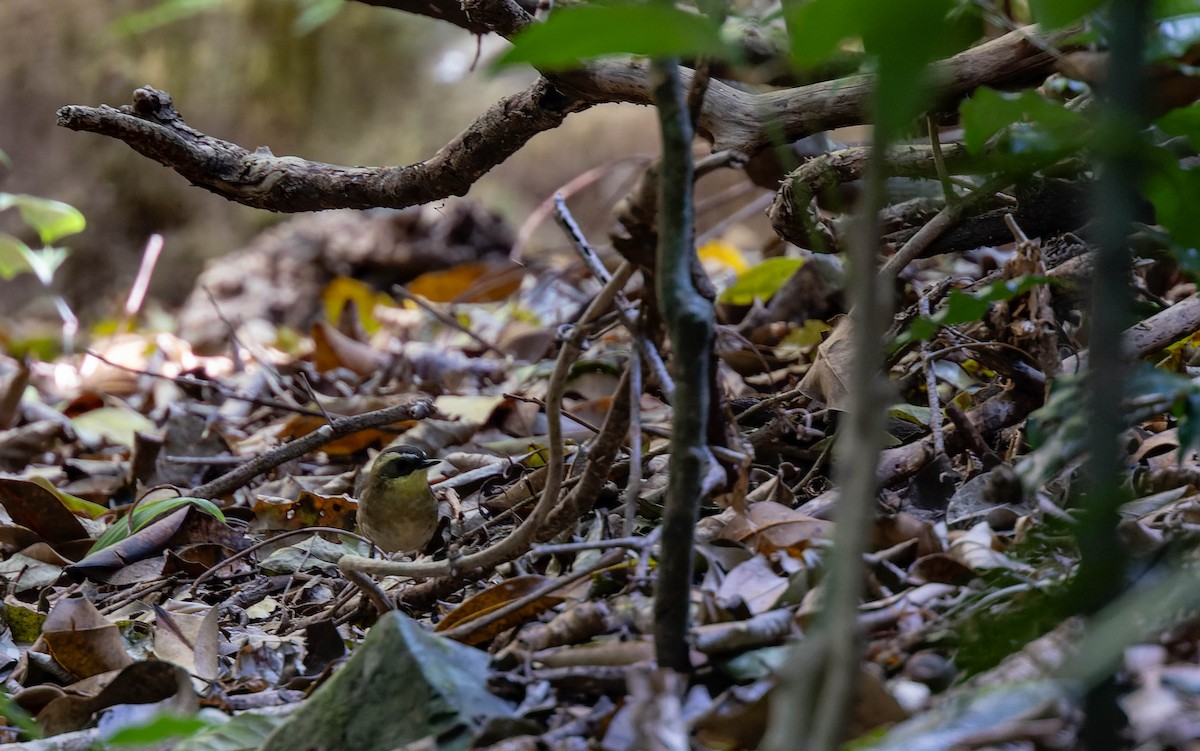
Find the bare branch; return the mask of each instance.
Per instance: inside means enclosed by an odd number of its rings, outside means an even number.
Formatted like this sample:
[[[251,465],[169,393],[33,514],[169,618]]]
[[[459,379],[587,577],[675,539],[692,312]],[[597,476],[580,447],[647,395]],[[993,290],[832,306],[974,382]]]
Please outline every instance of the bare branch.
[[[197,185],[246,206],[282,212],[298,212],[340,208],[403,208],[466,193],[481,176],[519,150],[533,135],[558,127],[569,113],[586,109],[590,104],[565,97],[543,78],[525,90],[499,101],[429,160],[404,167],[345,167],[289,156],[277,157],[265,148],[251,152],[235,144],[208,136],[188,126],[175,110],[169,95],[148,86],[135,90],[133,104],[119,108],[67,106],[58,111],[58,124],[64,127],[118,138],[140,153],[171,168]]]
[[[456,0],[357,0],[363,4],[390,8],[445,21],[479,35],[494,31],[506,36],[516,31],[506,24],[498,24],[496,16],[482,17],[471,7]],[[488,5],[511,5],[516,10],[508,10],[507,15],[514,17],[522,14],[528,16],[536,10],[537,0],[506,0],[502,4],[492,1]]]
[[[427,161],[403,167],[344,167],[292,157],[277,157],[264,149],[253,152],[189,128],[172,105],[169,95],[146,86],[135,91],[133,104],[119,108],[70,105],[58,110],[59,124],[70,129],[99,133],[124,141],[138,152],[172,168],[198,186],[245,205],[286,213],[337,208],[406,207],[466,193],[479,177],[523,147],[535,134],[558,127],[567,115],[604,102],[653,103],[644,62],[606,60],[568,73],[548,74],[523,91],[500,100]],[[710,82],[697,129],[718,150],[732,150],[749,156],[769,146],[777,135],[790,142],[831,128],[864,122],[872,77],[864,75],[760,94],[746,91],[716,80]],[[1054,60],[1042,41],[1035,44],[1026,30],[1016,31],[934,65],[935,79],[941,82],[942,106],[949,106],[981,85],[1003,86],[1038,80],[1053,71]],[[488,23],[517,27],[526,22],[514,0],[504,4],[470,3],[495,12],[502,18],[489,17]],[[693,71],[681,68],[682,85],[690,87]]]

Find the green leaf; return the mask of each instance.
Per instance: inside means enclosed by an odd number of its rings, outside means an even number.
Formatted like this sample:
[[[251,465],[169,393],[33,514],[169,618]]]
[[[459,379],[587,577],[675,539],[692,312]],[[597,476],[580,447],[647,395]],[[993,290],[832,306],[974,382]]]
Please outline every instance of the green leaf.
[[[1073,23],[1087,14],[1095,11],[1105,4],[1105,0],[1029,0],[1035,21],[1048,29],[1058,28]]]
[[[1200,194],[1200,170],[1182,169],[1177,159],[1164,150],[1159,149],[1149,153],[1154,168],[1149,170],[1144,185],[1145,195],[1154,206],[1156,220],[1168,233],[1173,241],[1186,248],[1200,248],[1200,213],[1196,212],[1192,197]]]
[[[564,8],[553,13],[546,22],[532,25],[513,39],[513,47],[496,61],[496,69],[524,62],[543,70],[560,70],[578,67],[581,61],[597,57],[627,54],[661,57],[701,55],[726,58],[731,56],[720,35],[718,26],[707,17],[658,3],[619,3],[607,5],[587,5]]]
[[[10,280],[24,273],[29,273],[33,271],[29,263],[28,258],[32,252],[28,246],[17,238],[0,232],[0,278]]]
[[[792,39],[792,57],[799,66],[811,66],[823,61],[848,39],[861,39],[866,52],[875,59],[878,78],[875,105],[877,127],[882,128],[881,137],[886,141],[907,129],[913,118],[928,106],[933,90],[925,68],[929,63],[964,49],[980,34],[981,22],[974,8],[965,8],[953,0],[810,0],[786,4],[785,14]]]
[[[1196,13],[1200,13],[1200,0],[1155,0],[1153,8],[1153,17],[1157,19],[1166,18]]]
[[[24,221],[36,231],[44,244],[52,243],[65,236],[80,232],[86,227],[86,221],[81,212],[68,204],[62,202],[25,195],[17,194],[0,193],[0,211],[14,206],[18,208]]]
[[[1194,147],[1200,143],[1200,101],[1188,106],[1172,110],[1160,118],[1156,124],[1165,132],[1169,134],[1188,138]]]
[[[169,497],[156,499],[136,505],[131,516],[114,522],[97,539],[89,550],[88,555],[108,547],[126,538],[179,508],[188,505],[194,506],[199,510],[223,522],[226,520],[220,509],[209,500],[189,497]]]
[[[864,0],[812,0],[808,2],[785,2],[784,13],[791,39],[791,51],[794,62],[801,67],[811,67],[819,64],[835,52],[844,40],[862,36],[862,24],[858,19],[869,13]]]
[[[960,106],[965,143],[970,151],[977,153],[981,151],[989,139],[999,131],[1012,127],[1007,139],[1000,145],[1002,150],[1014,155],[1033,154],[1070,150],[1077,146],[1087,126],[1081,115],[1030,91],[1014,94],[1004,94],[983,87]]]
[[[109,747],[133,747],[159,744],[172,738],[189,737],[214,727],[214,723],[192,716],[182,716],[168,712],[161,712],[145,722],[123,727],[106,740]]]
[[[1185,58],[1200,39],[1200,8],[1193,7],[1186,9],[1171,9],[1182,12],[1173,12],[1166,16],[1160,16],[1154,33],[1149,36],[1145,55],[1148,61],[1171,63],[1180,58]]]
[[[303,11],[294,25],[297,34],[306,35],[322,26],[334,18],[345,6],[344,0],[302,0],[301,4]]]
[[[740,275],[736,282],[720,295],[719,302],[735,305],[751,305],[756,298],[765,301],[770,299],[804,263],[804,259],[792,258],[773,258],[762,262]]]
[[[871,0],[871,26],[863,34],[865,50],[879,60],[876,107],[879,119],[877,125],[885,128],[884,136],[889,139],[906,131],[911,121],[931,104],[934,89],[928,76],[927,65],[969,47],[982,33],[982,21],[973,8],[961,6],[953,0]]]
[[[45,476],[33,476],[29,481],[54,495],[62,505],[74,514],[92,519],[96,519],[110,512],[108,508],[73,495],[53,485]]]

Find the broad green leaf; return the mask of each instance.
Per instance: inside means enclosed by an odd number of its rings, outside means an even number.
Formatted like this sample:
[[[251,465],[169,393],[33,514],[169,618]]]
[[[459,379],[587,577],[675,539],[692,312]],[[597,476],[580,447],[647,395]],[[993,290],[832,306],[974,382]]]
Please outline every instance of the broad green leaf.
[[[933,90],[925,68],[929,63],[964,49],[980,34],[980,21],[976,12],[952,0],[811,0],[807,2],[793,2],[784,7],[792,40],[792,56],[799,66],[812,66],[824,60],[848,39],[860,39],[866,52],[875,59],[878,78],[875,106],[877,127],[881,127],[883,140],[888,140],[907,129],[912,119],[928,106]]]
[[[1153,12],[1154,18],[1159,19],[1196,13],[1200,13],[1200,0],[1156,0],[1153,5]]]
[[[0,211],[15,206],[19,210],[24,221],[36,231],[44,244],[52,243],[65,236],[80,232],[86,227],[86,221],[81,212],[66,203],[27,195],[0,193]]]
[[[727,58],[731,55],[720,35],[718,26],[707,17],[658,3],[619,3],[608,5],[587,5],[564,8],[553,13],[546,22],[532,25],[513,39],[513,47],[496,62],[497,69],[524,62],[543,70],[559,70],[577,67],[581,61],[596,57],[629,54],[660,57],[702,55]]]
[[[1200,194],[1200,170],[1187,170],[1180,167],[1177,159],[1164,150],[1157,150],[1150,153],[1155,167],[1148,171],[1144,186],[1144,192],[1155,208],[1156,221],[1167,231],[1173,241],[1186,248],[1200,248],[1200,213],[1195,210],[1193,197]]]
[[[24,273],[29,273],[33,271],[28,259],[32,251],[28,246],[17,238],[0,232],[0,278],[10,280]]]
[[[1172,110],[1157,120],[1157,125],[1168,134],[1187,137],[1194,146],[1200,145],[1200,101],[1188,106]]]
[[[198,733],[215,727],[214,723],[192,716],[183,716],[169,712],[161,712],[144,722],[123,727],[107,739],[106,745],[111,748],[126,748],[160,744],[171,739],[193,736]]]
[[[888,413],[889,416],[907,421],[917,425],[928,426],[931,420],[932,412],[931,408],[927,406],[922,406],[905,403],[899,403],[889,408]]]
[[[720,295],[719,302],[736,305],[751,305],[756,298],[766,301],[770,299],[804,263],[804,259],[790,258],[773,258],[764,261],[743,274],[733,284]]]
[[[11,168],[13,164],[11,158],[7,154],[7,153],[0,149],[0,164]]]
[[[793,59],[799,67],[812,67],[822,62],[838,49],[839,45],[848,39],[862,36],[862,23],[858,20],[867,14],[866,0],[812,0],[808,2],[785,2],[784,10],[792,45],[791,50]]]
[[[862,34],[866,52],[878,58],[878,80],[875,106],[878,118],[877,127],[884,127],[883,137],[887,140],[900,135],[909,128],[910,122],[931,104],[934,89],[927,74],[928,64],[967,48],[982,32],[981,20],[973,8],[961,6],[953,0],[870,0],[872,25]]]
[[[237,715],[227,722],[180,741],[173,746],[174,751],[243,751],[261,746],[272,731],[286,720],[285,716],[258,714],[246,712]]]
[[[96,540],[89,550],[88,555],[108,547],[126,538],[179,508],[186,505],[191,505],[223,522],[225,518],[220,509],[209,500],[189,497],[167,497],[144,502],[135,506],[131,516],[118,520],[108,527]]]
[[[1087,125],[1082,116],[1031,91],[1007,95],[984,87],[962,104],[960,109],[964,131],[964,141],[970,151],[977,153],[982,150],[988,140],[998,132],[1016,124],[1002,148],[1012,154],[1035,154],[1072,149],[1076,146]]]
[[[1105,4],[1105,0],[1029,0],[1034,19],[1037,23],[1049,29],[1062,27],[1077,21],[1085,15],[1095,11]]]

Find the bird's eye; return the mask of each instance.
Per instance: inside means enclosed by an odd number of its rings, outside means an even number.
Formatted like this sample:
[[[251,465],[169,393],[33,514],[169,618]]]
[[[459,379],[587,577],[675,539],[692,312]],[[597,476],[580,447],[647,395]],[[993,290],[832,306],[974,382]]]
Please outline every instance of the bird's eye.
[[[410,473],[412,470],[411,464],[406,457],[401,459],[394,459],[384,464],[380,469],[380,474],[389,478],[398,478]]]

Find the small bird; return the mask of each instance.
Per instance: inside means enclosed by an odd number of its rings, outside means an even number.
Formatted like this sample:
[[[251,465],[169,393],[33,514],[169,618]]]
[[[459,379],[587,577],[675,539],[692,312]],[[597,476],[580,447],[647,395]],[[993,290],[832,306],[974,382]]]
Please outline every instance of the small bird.
[[[358,495],[357,520],[362,533],[386,552],[413,552],[421,549],[430,541],[439,524],[438,504],[427,480],[426,473],[428,468],[438,463],[437,459],[431,459],[421,450],[412,446],[400,445],[385,449],[375,458]]]

